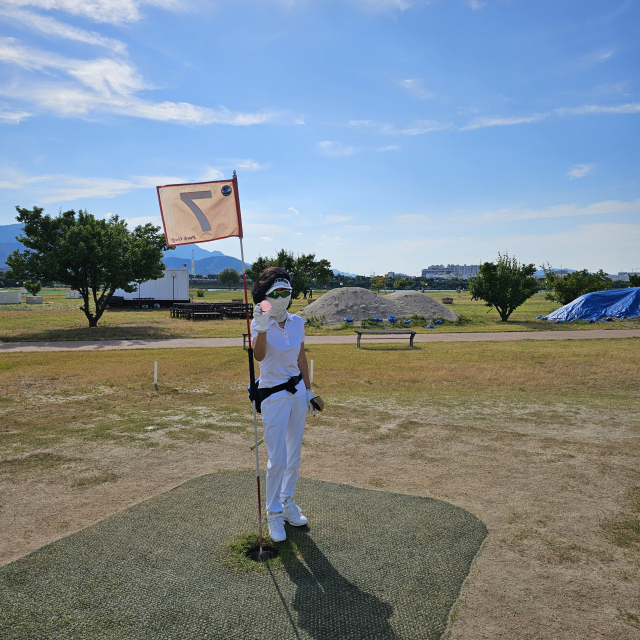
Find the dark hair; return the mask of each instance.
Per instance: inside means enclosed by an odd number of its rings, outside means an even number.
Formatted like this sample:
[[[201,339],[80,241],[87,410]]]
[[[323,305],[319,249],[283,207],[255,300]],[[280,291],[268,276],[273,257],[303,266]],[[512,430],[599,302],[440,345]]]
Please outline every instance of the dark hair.
[[[276,279],[283,278],[290,282],[290,275],[283,267],[267,267],[262,273],[257,280],[253,283],[251,291],[254,304],[258,304],[266,299],[266,294],[273,284]]]

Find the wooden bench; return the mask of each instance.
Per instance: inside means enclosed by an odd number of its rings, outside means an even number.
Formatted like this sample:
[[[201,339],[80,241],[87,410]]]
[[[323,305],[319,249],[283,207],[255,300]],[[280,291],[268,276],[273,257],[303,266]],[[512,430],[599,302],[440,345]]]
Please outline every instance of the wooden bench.
[[[412,330],[354,330],[358,334],[357,341],[357,348],[361,348],[361,339],[363,335],[389,335],[393,336],[408,335],[409,337],[410,348],[413,348],[413,343],[416,332]]]
[[[192,311],[191,316],[191,320],[202,319],[222,319],[222,313],[209,311]]]

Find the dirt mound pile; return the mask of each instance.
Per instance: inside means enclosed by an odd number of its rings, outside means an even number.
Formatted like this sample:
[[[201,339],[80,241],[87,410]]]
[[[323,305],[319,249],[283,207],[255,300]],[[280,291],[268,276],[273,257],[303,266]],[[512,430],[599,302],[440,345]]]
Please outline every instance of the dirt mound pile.
[[[334,289],[306,307],[299,315],[305,319],[313,317],[322,318],[325,325],[336,325],[342,323],[345,317],[352,318],[356,323],[366,318],[377,317],[387,319],[391,315],[397,317],[410,316],[416,313],[428,319],[440,317],[450,320],[456,320],[457,316],[454,312],[435,300],[419,292],[397,292],[386,297],[366,289],[355,287],[348,287],[341,289]]]
[[[392,300],[399,312],[393,315],[400,316],[410,316],[414,314],[423,315],[426,319],[439,318],[452,321],[457,320],[457,314],[451,309],[447,307],[433,298],[417,291],[397,291],[386,296],[386,299]]]

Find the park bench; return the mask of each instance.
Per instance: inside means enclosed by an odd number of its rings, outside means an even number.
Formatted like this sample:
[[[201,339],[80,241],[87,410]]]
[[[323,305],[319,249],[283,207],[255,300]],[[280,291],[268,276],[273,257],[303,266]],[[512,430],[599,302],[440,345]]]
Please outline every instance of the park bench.
[[[218,312],[210,311],[193,311],[192,310],[190,320],[203,319],[222,319],[222,313]]]
[[[410,348],[413,348],[413,343],[416,332],[412,330],[354,330],[358,334],[357,341],[357,348],[361,348],[361,339],[363,335],[389,335],[393,337],[387,339],[393,339],[394,336],[409,336],[409,344]]]

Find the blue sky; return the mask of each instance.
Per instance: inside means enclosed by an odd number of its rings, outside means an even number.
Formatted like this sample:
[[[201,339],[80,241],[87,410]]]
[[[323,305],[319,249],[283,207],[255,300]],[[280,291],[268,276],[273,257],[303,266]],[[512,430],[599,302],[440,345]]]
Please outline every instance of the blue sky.
[[[155,185],[229,177],[237,169],[245,230],[246,260],[282,249],[317,254],[344,271],[378,275],[391,270],[413,274],[432,263],[478,263],[506,251],[523,261],[614,272],[640,268],[640,112],[639,1],[403,0],[0,0],[0,225],[15,222],[14,206],[44,205],[46,212],[84,208],[100,217],[115,213],[135,223],[160,220]],[[238,240],[230,239],[203,246],[239,257]]]

